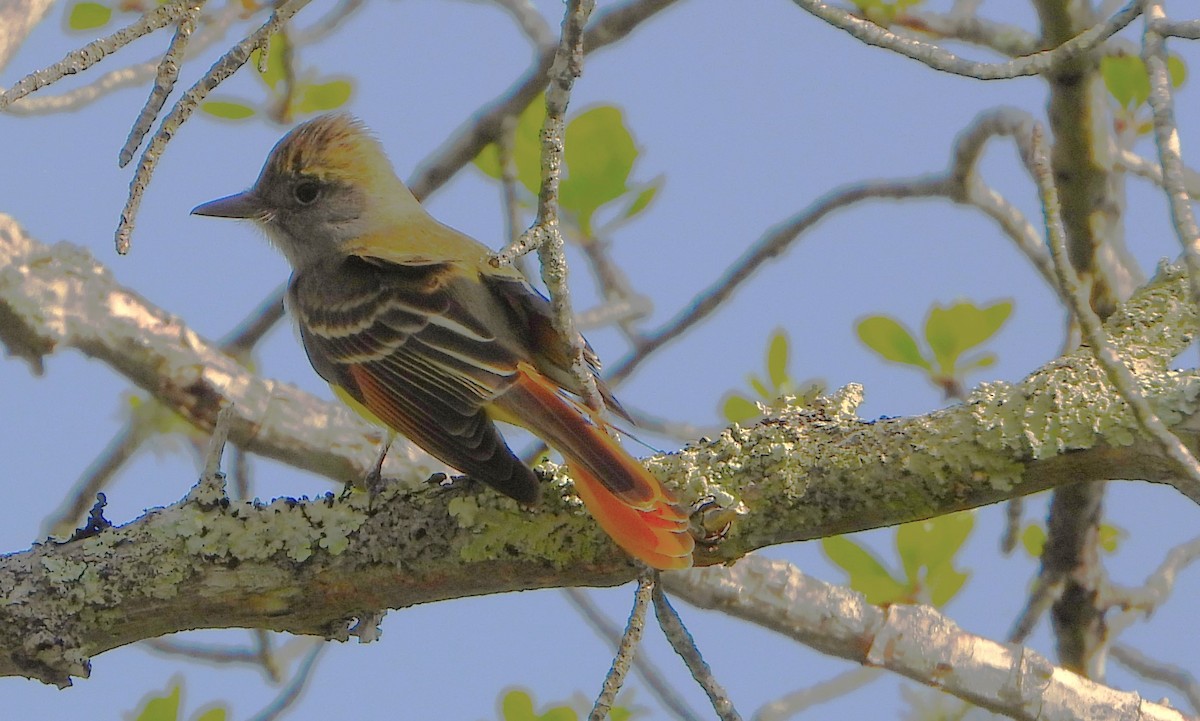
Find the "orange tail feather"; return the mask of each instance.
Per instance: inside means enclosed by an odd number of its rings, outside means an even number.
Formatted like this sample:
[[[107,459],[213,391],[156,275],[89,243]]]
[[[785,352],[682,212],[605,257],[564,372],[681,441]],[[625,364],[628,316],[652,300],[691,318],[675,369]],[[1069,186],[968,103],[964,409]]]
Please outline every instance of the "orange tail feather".
[[[599,525],[626,552],[653,567],[666,570],[691,567],[694,541],[688,530],[688,515],[678,508],[673,494],[628,453],[602,428],[589,421],[582,412],[559,393],[557,387],[531,366],[522,363],[519,380],[494,402],[500,418],[526,427],[563,454],[571,471],[577,493]]]

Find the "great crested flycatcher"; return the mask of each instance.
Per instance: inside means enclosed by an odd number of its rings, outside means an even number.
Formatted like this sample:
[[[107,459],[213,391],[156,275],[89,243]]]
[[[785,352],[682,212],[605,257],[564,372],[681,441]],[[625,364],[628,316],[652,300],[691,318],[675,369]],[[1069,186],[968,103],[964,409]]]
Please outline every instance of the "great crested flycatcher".
[[[433,219],[397,177],[377,140],[352,116],[332,113],[297,126],[275,146],[254,186],[244,192],[200,205],[193,214],[255,220],[293,267],[287,297],[311,365],[342,399],[370,420],[401,433],[441,461],[521,502],[534,503],[539,497],[536,475],[513,454],[493,423],[498,420],[525,427],[564,455],[577,492],[601,527],[629,554],[658,569],[690,567],[694,542],[675,497],[609,434],[604,420],[567,394],[580,394],[580,385],[572,373],[569,346],[552,325],[548,301],[529,286],[515,268],[491,266],[489,248]],[[613,410],[621,409],[597,377],[598,388]],[[594,374],[599,364],[589,347],[588,358]]]

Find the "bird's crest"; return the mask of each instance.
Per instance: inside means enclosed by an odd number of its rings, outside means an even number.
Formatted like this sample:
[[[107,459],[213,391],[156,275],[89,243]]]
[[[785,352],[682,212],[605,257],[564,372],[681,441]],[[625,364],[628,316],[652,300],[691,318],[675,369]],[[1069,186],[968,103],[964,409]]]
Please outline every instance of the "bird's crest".
[[[327,180],[355,182],[369,181],[384,173],[388,175],[394,174],[380,144],[361,121],[347,113],[334,113],[321,116],[297,126],[280,141],[272,152],[267,167],[268,172],[284,177],[304,174]]]

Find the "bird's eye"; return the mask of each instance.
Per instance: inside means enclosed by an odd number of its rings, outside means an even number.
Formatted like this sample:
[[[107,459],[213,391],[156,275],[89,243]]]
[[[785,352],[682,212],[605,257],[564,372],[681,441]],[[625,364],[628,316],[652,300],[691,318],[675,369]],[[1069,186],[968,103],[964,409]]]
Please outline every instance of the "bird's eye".
[[[297,202],[303,205],[308,205],[315,201],[320,194],[320,187],[318,183],[314,181],[302,181],[295,186],[293,190],[293,194]]]

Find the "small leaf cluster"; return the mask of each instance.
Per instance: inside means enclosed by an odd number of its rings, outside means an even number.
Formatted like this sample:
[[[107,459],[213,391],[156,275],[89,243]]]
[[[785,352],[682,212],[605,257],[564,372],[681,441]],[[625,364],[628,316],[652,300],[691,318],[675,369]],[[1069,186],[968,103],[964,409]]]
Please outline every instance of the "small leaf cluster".
[[[947,307],[935,304],[926,317],[924,332],[927,349],[921,349],[909,329],[891,316],[877,315],[863,318],[856,325],[857,335],[864,344],[888,361],[918,368],[936,385],[942,389],[947,397],[963,397],[965,376],[972,371],[992,366],[996,361],[996,354],[989,352],[964,357],[964,353],[994,336],[1012,314],[1013,302],[1005,299],[982,308],[969,301],[959,301]]]
[[[1044,551],[1048,533],[1043,525],[1035,523],[1031,523],[1024,526],[1020,535],[1021,545],[1029,556],[1036,559],[1041,557]],[[1097,540],[1101,550],[1110,555],[1116,553],[1121,541],[1129,534],[1124,529],[1108,523],[1103,523],[1099,526]]]
[[[270,109],[269,115],[281,122],[290,122],[295,117],[331,111],[344,106],[349,100],[353,91],[353,81],[347,77],[321,76],[315,70],[309,69],[289,79],[294,66],[293,49],[285,33],[272,34],[268,48],[265,72],[253,74],[260,80],[268,96],[265,106]],[[199,109],[211,116],[226,120],[244,120],[255,116],[258,112],[253,101],[230,97],[216,97],[202,103]],[[258,68],[262,50],[254,50],[247,65],[253,68]]]
[[[1153,126],[1147,106],[1150,92],[1150,80],[1144,61],[1138,56],[1122,52],[1102,57],[1100,68],[1105,85],[1116,104],[1114,122],[1118,131],[1132,130],[1136,136],[1146,135],[1152,132]],[[1172,86],[1179,89],[1187,78],[1186,64],[1177,56],[1170,55],[1167,62],[1168,70]]]
[[[171,683],[170,689],[164,694],[151,693],[143,698],[141,709],[133,718],[137,721],[181,721],[180,711],[182,688],[182,682],[175,681]],[[190,717],[194,721],[225,721],[228,717],[228,710],[223,706],[213,706]]]
[[[635,217],[648,207],[663,185],[662,175],[646,183],[631,183],[630,176],[640,152],[619,108],[608,104],[594,106],[582,112],[567,122],[564,133],[564,170],[559,189],[559,208],[564,218],[582,237],[591,238],[608,233],[618,224]],[[524,191],[523,204],[531,206],[541,187],[541,151],[540,134],[545,115],[544,99],[538,97],[518,116],[511,141],[513,163],[518,184]],[[474,160],[475,166],[486,175],[498,180],[503,177],[499,148],[491,143]],[[596,212],[609,207],[615,208],[613,219],[602,230],[595,227]]]
[[[887,27],[894,23],[898,17],[902,16],[911,8],[921,5],[925,0],[852,0],[861,16],[881,26]]]
[[[721,412],[725,419],[734,423],[745,423],[763,415],[762,407],[779,406],[781,398],[796,398],[798,403],[804,405],[825,391],[825,382],[819,379],[810,379],[800,383],[794,382],[788,370],[790,350],[787,333],[781,329],[775,329],[769,340],[765,357],[766,379],[761,378],[755,374],[748,374],[747,379],[754,398],[735,392],[727,393],[723,400]]]
[[[565,704],[552,707],[540,714],[535,713],[533,698],[527,691],[516,689],[507,692],[502,697],[500,705],[502,721],[579,721],[579,715],[575,709]],[[612,721],[628,721],[633,715],[629,709],[613,706],[609,712],[608,718]]]
[[[847,573],[850,587],[866,596],[868,602],[874,604],[909,603],[929,603],[936,607],[944,606],[959,592],[969,577],[969,573],[958,571],[954,566],[954,559],[971,533],[974,519],[971,510],[900,525],[895,531],[895,547],[900,563],[901,573],[894,573],[870,550],[846,536],[836,536],[822,539],[822,549],[830,561]]]

